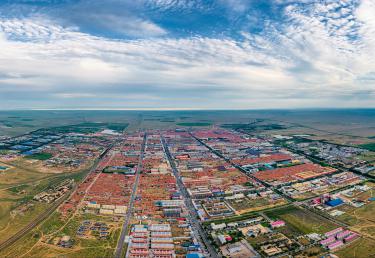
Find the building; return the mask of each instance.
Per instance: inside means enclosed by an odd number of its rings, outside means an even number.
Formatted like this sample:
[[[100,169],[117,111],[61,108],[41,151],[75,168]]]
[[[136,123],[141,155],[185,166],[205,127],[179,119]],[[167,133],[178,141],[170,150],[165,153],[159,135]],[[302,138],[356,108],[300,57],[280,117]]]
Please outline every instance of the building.
[[[221,230],[226,228],[226,224],[224,223],[219,224],[211,223],[211,226],[212,230]]]
[[[220,245],[224,245],[227,241],[224,235],[220,234],[221,235],[217,235],[219,236],[217,237],[220,244]]]
[[[345,203],[344,202],[342,199],[338,198],[337,199],[333,199],[326,202],[325,204],[331,207],[336,207],[341,205]]]
[[[173,218],[181,217],[181,210],[182,212],[181,208],[167,208],[163,209],[163,215],[166,217],[175,217]]]
[[[282,220],[279,220],[275,221],[270,223],[270,224],[272,228],[277,228],[285,226],[285,222]]]
[[[325,236],[328,237],[333,236],[337,234],[342,231],[344,230],[342,229],[344,228],[341,227],[337,228],[328,232],[325,233]]]
[[[243,257],[250,258],[260,258],[261,256],[254,250],[250,244],[248,244],[246,240],[242,240],[240,241],[232,244],[228,244],[220,248],[222,253],[225,257],[236,258],[245,258]]]
[[[337,241],[333,243],[327,246],[327,247],[329,250],[333,250],[338,248],[344,245],[345,244],[341,241]]]

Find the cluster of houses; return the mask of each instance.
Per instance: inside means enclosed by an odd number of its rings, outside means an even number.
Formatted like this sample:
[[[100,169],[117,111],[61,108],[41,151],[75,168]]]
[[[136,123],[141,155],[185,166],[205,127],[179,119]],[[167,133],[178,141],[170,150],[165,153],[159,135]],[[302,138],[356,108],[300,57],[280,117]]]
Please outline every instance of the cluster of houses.
[[[161,257],[170,258],[175,257],[174,244],[172,236],[171,227],[169,224],[152,224],[150,225],[133,225],[130,235],[129,243],[127,251],[126,257],[133,258],[140,258]]]
[[[49,203],[53,202],[61,197],[66,193],[72,189],[74,184],[74,180],[72,179],[67,179],[58,185],[50,188],[48,190],[38,193],[32,198],[36,201]]]
[[[248,249],[252,250],[253,255],[247,257],[260,257],[261,253],[264,256],[271,256],[283,254],[293,251],[299,246],[294,239],[291,239],[282,233],[280,233],[278,229],[286,226],[285,221],[281,220],[275,220],[269,221],[260,215],[259,217],[255,217],[242,221],[227,223],[223,223],[219,224],[211,223],[210,228],[211,235],[222,251],[232,244],[246,243],[245,245],[241,244],[243,249]],[[245,240],[251,238],[258,239],[254,247]],[[235,239],[231,236],[240,236],[239,238]],[[233,256],[237,258],[242,256]]]
[[[102,215],[121,216],[125,215],[127,210],[127,206],[123,205],[102,204],[100,204],[92,202],[88,202],[86,206],[85,211],[87,213],[92,213]]]
[[[325,233],[324,235],[325,239],[321,240],[320,243],[322,246],[331,251],[339,248],[359,238],[361,236],[360,235],[352,231],[340,227]]]
[[[104,222],[97,222],[88,220],[84,220],[78,228],[76,234],[78,236],[84,238],[95,237],[99,239],[99,240],[106,239],[109,237],[110,233],[110,227]]]
[[[307,205],[323,211],[331,212],[329,213],[334,216],[339,216],[345,212],[334,210],[344,204],[357,208],[364,206],[373,200],[369,198],[358,197],[360,194],[371,190],[373,188],[365,184],[363,185],[355,185],[351,187],[337,192],[333,194],[324,194],[320,196],[314,198],[307,202]]]
[[[296,137],[292,140],[287,142],[289,146],[308,155],[313,156],[321,160],[323,160],[327,163],[331,165],[338,165],[344,167],[350,168],[354,166],[358,166],[366,162],[358,157],[361,155],[369,151],[367,150],[355,147],[340,145],[319,141],[315,141],[299,137]]]
[[[364,178],[355,174],[351,172],[342,172],[340,173],[326,176],[315,179],[283,186],[279,188],[285,194],[296,199],[301,199],[307,196],[307,194],[316,195],[328,191],[332,191],[339,188],[357,184],[364,181]]]
[[[25,157],[29,159],[42,160],[42,166],[46,169],[61,169],[67,171],[85,167],[94,159],[100,155],[104,149],[110,145],[113,139],[113,136],[99,137],[88,134],[69,132],[60,132],[47,129],[41,129],[30,133],[16,137],[6,139],[2,144],[1,148],[8,151],[7,158],[16,158]]]

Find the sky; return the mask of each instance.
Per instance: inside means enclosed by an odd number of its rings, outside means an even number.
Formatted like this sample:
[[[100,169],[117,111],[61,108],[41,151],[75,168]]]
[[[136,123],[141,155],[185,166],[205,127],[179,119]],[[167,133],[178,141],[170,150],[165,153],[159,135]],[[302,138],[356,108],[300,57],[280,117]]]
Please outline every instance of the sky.
[[[11,109],[256,109],[299,108],[362,108],[375,107],[375,0],[298,0],[105,0],[0,0],[0,110]]]

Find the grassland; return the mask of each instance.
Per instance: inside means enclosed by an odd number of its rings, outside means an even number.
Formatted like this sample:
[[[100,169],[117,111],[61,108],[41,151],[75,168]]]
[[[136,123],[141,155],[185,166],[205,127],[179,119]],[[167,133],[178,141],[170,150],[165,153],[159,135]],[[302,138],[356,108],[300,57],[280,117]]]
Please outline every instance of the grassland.
[[[21,184],[29,182],[34,182],[46,177],[51,176],[45,173],[41,173],[38,171],[31,168],[25,168],[12,163],[0,163],[1,166],[5,166],[9,167],[8,169],[0,173],[0,189],[7,188]]]
[[[112,221],[111,217],[104,217],[87,214],[75,214],[74,217],[63,219],[58,212],[55,212],[39,226],[19,241],[17,242],[0,253],[0,257],[19,257],[23,255],[27,257],[53,257],[61,255],[69,257],[112,257],[115,249],[120,232],[120,227],[121,223]],[[80,224],[84,220],[99,221],[108,223],[111,228],[111,233],[108,239],[103,240],[99,240],[94,237],[82,238],[76,236],[76,232]],[[64,248],[54,245],[53,242],[56,237],[59,237],[67,235],[72,237],[74,244],[72,248]]]
[[[236,210],[236,214],[242,214],[253,211],[261,210],[278,206],[286,203],[286,201],[282,199],[276,202],[271,202],[268,197],[263,197],[252,200],[248,198],[241,199],[241,201],[232,200],[228,200],[226,201],[230,206]]]
[[[322,218],[310,212],[294,206],[289,206],[287,207],[273,210],[265,212],[267,216],[273,219],[281,219],[285,221],[287,226],[290,230],[295,232],[299,232],[303,234],[307,234],[315,232],[318,233],[324,233],[328,231],[338,227],[338,226],[329,221]]]
[[[6,208],[1,210],[0,231],[0,242],[3,242],[23,228],[27,226],[30,222],[38,217],[48,206],[47,204],[43,203],[36,203],[31,207],[27,209],[27,211],[21,213],[14,216],[9,213],[10,210],[13,210],[14,206],[13,202],[6,203],[1,202],[1,206]]]
[[[365,161],[369,161],[368,162],[374,161],[375,163],[375,152],[371,151],[372,152],[367,152],[359,156],[359,158]]]
[[[31,159],[40,160],[44,161],[42,160],[47,160],[51,158],[52,158],[53,155],[49,153],[34,153],[36,154],[29,155],[24,158]]]
[[[109,112],[101,111],[75,111],[71,112],[63,111],[0,111],[0,135],[15,136],[37,130],[41,128],[60,127],[71,125],[77,125],[81,124],[78,130],[89,131],[89,126],[93,126],[98,127],[98,130],[105,127],[117,131],[122,131],[129,123],[137,119],[138,114],[134,112],[108,111]],[[95,123],[94,125],[90,125],[87,123]]]
[[[220,219],[215,219],[208,221],[203,222],[202,224],[205,226],[209,226],[212,222],[216,224],[224,223],[228,223],[235,222],[252,218],[259,216],[259,211],[250,211],[252,212],[247,212],[240,215],[237,215],[224,218]],[[270,208],[262,210],[262,212],[271,211],[275,209],[285,208],[291,206],[291,204],[290,203],[286,203],[288,204],[281,205],[278,207]]]
[[[0,242],[5,240],[27,225],[46,209],[50,204],[43,203],[32,201],[33,196],[49,187],[62,181],[64,177],[49,178],[44,179],[31,183],[21,184],[5,189],[0,190]]]
[[[211,124],[213,123],[205,122],[183,122],[175,124],[178,126],[193,127],[205,127],[213,125]]]
[[[361,207],[357,208],[347,205],[343,205],[338,209],[346,213],[336,218],[350,225],[352,229],[361,233],[366,236],[371,237],[375,239],[375,224],[374,226],[375,221],[374,217],[375,207],[375,201],[372,201]],[[375,191],[371,190],[361,194],[355,197],[357,198],[366,200],[370,197],[375,196]]]
[[[47,177],[41,178],[37,177],[33,180],[34,177],[29,177],[26,171],[22,178],[21,182],[19,181],[10,185],[8,184],[1,189],[0,190],[0,242],[4,241],[26,226],[35,219],[52,204],[36,202],[32,200],[33,196],[38,193],[45,190],[54,185],[56,185],[68,178],[72,178],[79,182],[87,171],[82,171],[78,173],[74,173],[53,175],[48,175]],[[0,178],[4,183],[4,178]]]
[[[375,142],[371,142],[373,143],[362,144],[358,146],[362,148],[365,149],[372,151],[375,151]]]
[[[281,134],[313,134],[320,138],[325,138],[340,142],[365,143],[371,142],[374,135],[373,126],[375,126],[374,109],[368,110],[355,109],[351,110],[345,109],[340,110],[285,110],[281,111],[275,110],[246,110],[230,111],[226,110],[218,111],[78,111],[0,111],[0,135],[17,135],[42,128],[84,123],[89,122],[123,124],[128,123],[131,130],[135,130],[142,127],[147,128],[157,125],[163,128],[170,127],[172,123],[160,121],[192,122],[207,122],[201,119],[208,120],[214,124],[248,124],[254,121],[264,121],[264,123],[285,125],[288,129],[274,130],[269,130],[270,133]]]
[[[375,241],[371,239],[366,238],[362,238],[346,246],[345,248],[341,249],[334,254],[338,255],[341,258],[373,258],[374,256],[373,249],[375,245]]]

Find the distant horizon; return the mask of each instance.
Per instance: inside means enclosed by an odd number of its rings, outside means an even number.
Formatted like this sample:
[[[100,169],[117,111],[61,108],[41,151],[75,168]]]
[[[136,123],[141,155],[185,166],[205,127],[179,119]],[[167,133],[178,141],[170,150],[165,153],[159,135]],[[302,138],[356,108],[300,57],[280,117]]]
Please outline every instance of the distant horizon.
[[[260,109],[243,108],[223,109],[217,108],[207,109],[185,108],[106,108],[81,108],[77,109],[61,108],[62,109],[56,108],[36,109],[30,108],[32,109],[4,109],[0,110],[0,112],[13,111],[276,111],[281,110],[279,111],[286,110],[315,110],[319,111],[319,110],[323,111],[336,110],[375,110],[375,107],[301,107],[297,108],[258,108]]]

